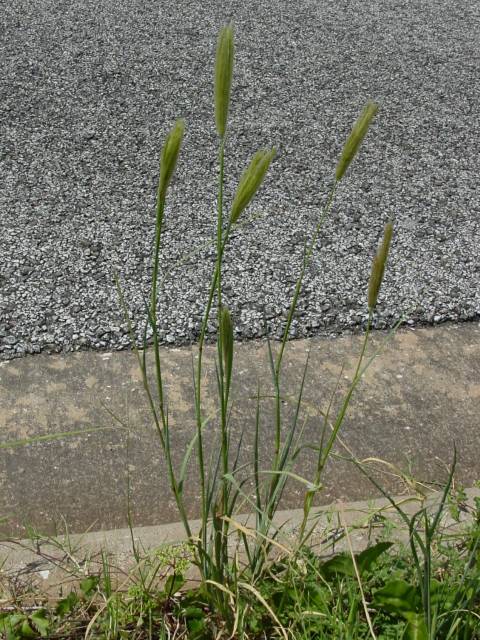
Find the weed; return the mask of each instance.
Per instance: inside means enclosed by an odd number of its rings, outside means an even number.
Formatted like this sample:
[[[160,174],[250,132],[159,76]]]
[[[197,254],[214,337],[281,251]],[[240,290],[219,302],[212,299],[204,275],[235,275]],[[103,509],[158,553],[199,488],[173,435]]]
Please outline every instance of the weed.
[[[316,476],[310,480],[294,475],[293,466],[301,452],[299,422],[303,388],[308,362],[305,366],[302,384],[298,396],[293,424],[284,431],[282,421],[282,363],[291,325],[299,298],[305,273],[314,252],[322,225],[331,211],[337,186],[354,158],[378,108],[369,102],[345,144],[326,203],[321,211],[313,236],[305,243],[304,253],[283,336],[277,355],[268,341],[271,374],[275,395],[273,455],[270,468],[260,468],[259,456],[260,428],[260,402],[258,402],[255,424],[255,443],[250,478],[240,476],[247,470],[238,464],[238,454],[232,448],[233,440],[229,418],[232,382],[234,374],[233,320],[222,299],[222,270],[225,248],[231,239],[231,232],[260,187],[274,157],[275,149],[257,151],[240,178],[227,216],[223,188],[229,105],[234,63],[234,30],[230,24],[220,31],[215,64],[215,117],[219,143],[219,170],[217,204],[216,259],[199,338],[197,366],[194,375],[196,429],[180,469],[174,469],[167,400],[164,389],[157,322],[159,261],[167,190],[180,152],[184,129],[183,121],[178,121],[166,139],[161,155],[151,294],[142,355],[131,333],[148,400],[164,455],[171,488],[187,535],[193,545],[195,560],[202,579],[202,589],[208,601],[219,611],[231,630],[238,624],[232,609],[232,600],[247,584],[254,587],[267,568],[269,555],[277,535],[273,528],[273,520],[288,480],[295,480],[305,487],[304,514],[298,548],[303,546],[310,534],[307,527],[314,498],[321,489],[321,478],[355,388],[364,372],[361,368],[367,345],[371,320],[382,279],[393,230],[391,223],[386,227],[384,241],[373,263],[369,299],[369,322],[353,381],[337,417],[331,435],[326,435],[326,424],[317,451]],[[207,426],[203,405],[202,380],[203,352],[207,327],[215,307],[218,322],[216,372],[218,396],[218,455],[211,465],[206,464],[204,439]],[[198,535],[191,531],[183,495],[186,470],[194,451],[200,490],[201,526]],[[236,519],[239,504],[246,504],[254,510],[256,519],[253,536],[237,526]],[[145,358],[147,329],[152,333],[155,364],[155,395],[148,381]],[[242,540],[247,562],[239,567],[236,557],[231,555],[232,533]],[[251,501],[243,489],[249,480],[253,480],[255,500]],[[127,310],[120,285],[117,280],[122,307]]]

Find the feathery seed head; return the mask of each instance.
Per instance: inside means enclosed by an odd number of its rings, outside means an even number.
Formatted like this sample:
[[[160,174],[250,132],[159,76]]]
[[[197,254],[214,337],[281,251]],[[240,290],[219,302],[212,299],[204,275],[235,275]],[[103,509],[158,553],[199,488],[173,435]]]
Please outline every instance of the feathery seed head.
[[[265,150],[260,150],[255,153],[249,165],[244,171],[240,179],[231,209],[230,220],[233,225],[237,222],[242,212],[248,205],[259,188],[269,167],[270,163],[276,152],[274,148],[269,151]]]
[[[383,279],[385,267],[387,260],[391,241],[393,234],[393,225],[390,221],[385,227],[382,242],[378,249],[376,254],[373,259],[368,290],[368,306],[370,310],[374,309],[376,305],[380,289]]]
[[[354,125],[350,134],[343,148],[341,156],[336,169],[336,182],[340,181],[344,175],[357,152],[367,132],[371,122],[378,110],[378,105],[370,101],[364,108],[362,113]]]
[[[233,28],[230,24],[221,29],[218,40],[216,56],[215,75],[215,115],[217,131],[220,137],[224,137],[227,124],[233,68],[234,50]]]
[[[174,172],[176,165],[184,133],[185,125],[183,120],[179,119],[174,126],[168,135],[163,146],[161,154],[160,165],[159,193],[164,197]]]

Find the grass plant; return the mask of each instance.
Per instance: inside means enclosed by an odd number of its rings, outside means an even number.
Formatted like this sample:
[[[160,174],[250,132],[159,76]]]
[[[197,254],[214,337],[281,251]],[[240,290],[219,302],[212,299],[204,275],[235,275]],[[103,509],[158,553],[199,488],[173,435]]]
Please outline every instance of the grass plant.
[[[174,468],[167,402],[164,393],[157,324],[159,256],[168,183],[172,176],[181,148],[184,125],[177,123],[166,139],[161,157],[151,303],[148,313],[148,330],[152,333],[155,364],[155,389],[158,402],[148,380],[145,355],[147,348],[147,326],[143,344],[136,350],[144,384],[164,454],[172,491],[188,538],[195,549],[193,559],[201,578],[197,596],[221,615],[226,634],[236,633],[250,610],[237,606],[248,596],[264,609],[269,609],[260,587],[271,572],[271,553],[276,549],[279,532],[273,524],[287,481],[299,482],[304,491],[304,516],[289,567],[295,566],[305,549],[315,527],[311,514],[315,498],[321,490],[323,473],[333,450],[354,392],[374,356],[365,362],[370,331],[393,236],[393,222],[386,223],[382,243],[373,259],[366,303],[368,318],[363,344],[350,386],[336,415],[331,420],[332,402],[328,408],[318,442],[313,445],[317,457],[316,470],[312,478],[301,477],[293,471],[303,451],[299,421],[304,383],[308,368],[307,358],[292,423],[285,426],[282,408],[282,366],[291,326],[301,293],[303,281],[317,244],[322,227],[332,210],[336,191],[358,152],[379,107],[372,102],[368,102],[345,142],[325,204],[320,211],[313,234],[305,243],[302,259],[282,338],[277,348],[268,341],[271,381],[274,391],[273,434],[274,445],[271,462],[265,469],[260,466],[260,419],[262,390],[259,383],[256,415],[252,423],[254,434],[253,456],[249,465],[238,463],[243,434],[239,437],[236,451],[229,417],[232,383],[234,377],[233,320],[222,299],[222,271],[225,249],[231,238],[231,232],[260,187],[274,157],[275,149],[257,151],[239,179],[237,189],[229,208],[224,200],[225,162],[229,129],[228,118],[234,63],[234,33],[232,25],[221,30],[218,40],[215,68],[215,121],[217,130],[219,169],[217,199],[216,263],[212,275],[198,345],[198,357],[194,374],[194,402],[196,429],[179,470]],[[202,368],[207,326],[213,317],[217,322],[217,352],[216,365],[218,430],[214,431],[203,409]],[[201,527],[198,533],[191,530],[184,498],[186,471],[192,459],[196,465],[200,490]],[[429,578],[423,577],[422,601],[426,607],[426,637],[431,637]],[[210,442],[218,435],[217,457],[207,463],[204,442],[207,428]],[[255,525],[248,529],[237,520],[240,506],[255,513]],[[245,492],[248,481],[254,484],[254,500]],[[374,634],[367,607],[364,607],[370,633]],[[363,595],[360,573],[354,561],[358,585]],[[237,550],[241,541],[242,562],[232,548]],[[278,625],[279,621],[271,608],[270,615]],[[120,297],[125,311],[126,305],[119,286]],[[347,619],[356,619],[352,609]]]
[[[354,158],[378,108],[374,103],[368,103],[345,143],[325,205],[321,210],[313,235],[305,244],[303,256],[282,339],[276,353],[268,341],[271,374],[274,391],[274,449],[270,466],[264,470],[259,467],[260,402],[254,423],[255,445],[250,470],[255,489],[255,501],[250,504],[256,518],[253,536],[240,533],[247,559],[246,565],[241,567],[230,553],[231,537],[240,531],[235,522],[238,506],[249,501],[243,489],[247,480],[240,477],[239,458],[232,448],[232,434],[229,420],[230,398],[234,372],[233,325],[231,314],[222,302],[222,267],[225,248],[229,242],[232,230],[260,187],[274,157],[275,149],[257,151],[239,179],[235,195],[229,209],[224,201],[224,173],[226,146],[228,135],[228,115],[234,63],[234,31],[229,24],[219,34],[215,67],[215,119],[218,136],[219,169],[217,203],[216,260],[199,337],[198,358],[194,375],[196,430],[180,469],[174,469],[167,402],[164,390],[157,318],[159,304],[158,295],[159,259],[168,186],[173,174],[181,148],[185,124],[179,120],[166,138],[161,155],[151,296],[148,311],[148,327],[152,335],[155,364],[155,393],[148,380],[145,354],[147,349],[146,326],[142,350],[134,343],[145,389],[164,455],[171,488],[187,535],[195,548],[195,561],[202,579],[201,588],[222,614],[231,631],[238,622],[232,612],[232,600],[239,589],[252,588],[264,573],[276,534],[272,524],[287,482],[293,479],[305,486],[304,519],[301,529],[300,549],[308,538],[307,524],[314,499],[321,487],[321,478],[355,388],[364,372],[362,366],[367,346],[371,320],[382,278],[393,229],[391,223],[387,225],[384,242],[374,261],[371,279],[375,300],[369,295],[369,319],[364,341],[352,383],[330,434],[324,429],[317,451],[318,460],[314,479],[301,478],[293,473],[294,464],[301,453],[299,438],[299,419],[304,381],[308,369],[306,364],[293,422],[285,431],[282,413],[282,366],[292,321],[296,310],[305,274],[316,247],[321,228],[332,209],[336,189]],[[217,346],[216,373],[218,397],[218,457],[211,465],[206,463],[204,437],[206,418],[203,407],[202,372],[206,330],[215,306],[217,322]],[[201,528],[198,534],[191,531],[183,493],[186,472],[191,455],[196,462],[200,491]],[[126,305],[119,285],[119,291],[125,313]]]

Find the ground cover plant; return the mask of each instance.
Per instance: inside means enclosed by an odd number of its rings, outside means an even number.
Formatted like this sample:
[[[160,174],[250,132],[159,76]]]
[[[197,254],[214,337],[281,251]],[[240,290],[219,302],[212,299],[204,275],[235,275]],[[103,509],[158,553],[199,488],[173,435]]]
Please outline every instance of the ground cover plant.
[[[61,639],[100,638],[134,638],[138,640],[165,638],[359,638],[479,638],[479,588],[480,498],[469,499],[462,489],[448,483],[434,502],[418,495],[409,511],[399,502],[394,502],[401,515],[395,520],[385,507],[371,508],[354,523],[346,525],[341,512],[326,520],[318,533],[316,544],[305,545],[300,552],[295,548],[294,537],[279,537],[277,552],[271,559],[268,570],[256,583],[257,597],[233,600],[231,605],[246,613],[231,634],[226,631],[226,622],[202,589],[199,575],[194,566],[195,552],[189,544],[164,545],[158,549],[144,550],[135,542],[131,550],[136,562],[127,573],[117,567],[114,557],[102,552],[92,558],[67,539],[50,541],[57,546],[64,574],[70,578],[58,580],[64,594],[52,600],[29,584],[28,577],[1,572],[0,632],[9,640],[44,637]],[[351,539],[361,531],[366,539],[360,551],[353,551]],[[32,532],[33,547],[46,542],[45,537]],[[429,592],[427,600],[424,590],[428,576]]]
[[[327,462],[332,458],[349,404],[364,374],[378,353],[368,354],[370,331],[394,233],[393,220],[387,223],[372,265],[365,297],[368,319],[353,378],[338,408],[331,399],[321,417],[318,442],[304,443],[301,418],[303,387],[309,369],[307,357],[292,419],[286,421],[283,400],[282,365],[305,274],[317,245],[324,222],[331,213],[337,188],[349,169],[379,108],[372,102],[367,103],[345,143],[332,179],[331,188],[312,236],[305,242],[303,256],[282,339],[268,346],[273,404],[268,437],[261,427],[263,388],[259,381],[255,414],[241,433],[233,433],[231,418],[232,390],[235,374],[233,318],[222,297],[222,271],[226,248],[275,157],[275,149],[258,150],[242,174],[233,200],[228,207],[224,197],[225,157],[228,150],[228,116],[234,64],[234,33],[231,24],[220,31],[215,66],[215,121],[219,143],[219,167],[217,205],[216,260],[210,284],[193,371],[195,429],[180,466],[175,465],[158,330],[160,258],[167,194],[182,146],[185,124],[180,119],[168,134],[161,153],[150,299],[145,304],[148,318],[142,344],[137,345],[119,277],[117,285],[165,463],[165,468],[188,543],[180,549],[170,548],[160,557],[147,557],[132,538],[132,552],[137,566],[123,586],[114,584],[108,556],[104,556],[99,571],[88,572],[80,562],[72,570],[79,584],[53,605],[34,603],[30,609],[18,595],[10,593],[9,608],[0,615],[0,629],[8,640],[36,637],[65,638],[354,638],[468,639],[480,637],[479,559],[480,509],[470,506],[468,524],[451,532],[445,521],[449,513],[459,520],[466,503],[463,493],[454,491],[455,456],[436,501],[428,502],[424,494],[416,496],[418,507],[412,514],[385,493],[391,511],[398,516],[394,528],[406,532],[406,545],[399,544],[389,522],[376,510],[362,525],[373,532],[363,550],[354,550],[350,529],[340,517],[340,526],[327,528],[318,546],[318,514],[315,508]],[[203,388],[203,353],[210,322],[217,326],[216,384],[218,406],[213,416],[206,412]],[[275,520],[287,482],[296,482],[302,491],[303,518],[289,539]],[[186,483],[192,468],[199,483],[200,530],[193,530],[185,498]],[[367,464],[356,459],[346,447],[345,456],[383,493],[382,486]],[[313,477],[306,477],[297,471],[305,450],[316,457]],[[266,466],[260,458],[260,442],[263,437],[273,438],[272,455]],[[151,334],[154,363],[154,381],[147,372],[147,336]],[[253,433],[252,460],[241,462],[242,443]],[[215,444],[210,455],[205,445],[207,429]],[[346,546],[340,553],[334,550],[341,538]],[[249,522],[238,514],[253,513]]]

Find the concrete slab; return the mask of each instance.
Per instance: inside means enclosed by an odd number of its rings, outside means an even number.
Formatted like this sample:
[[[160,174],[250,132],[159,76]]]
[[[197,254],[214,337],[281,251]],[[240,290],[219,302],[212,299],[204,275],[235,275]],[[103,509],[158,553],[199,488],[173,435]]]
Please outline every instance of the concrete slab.
[[[161,451],[152,424],[133,352],[99,353],[85,352],[65,355],[35,356],[0,364],[0,430],[1,442],[102,426],[105,430],[0,451],[0,515],[7,516],[2,532],[22,535],[25,524],[33,524],[52,534],[66,523],[72,532],[82,532],[90,527],[107,530],[126,526],[128,485],[132,516],[136,526],[168,523],[179,519],[167,485]],[[458,451],[458,480],[469,486],[480,478],[480,432],[477,425],[480,412],[480,325],[476,322],[400,330],[372,365],[355,395],[340,436],[358,458],[379,457],[410,471],[420,480],[443,480],[455,441]],[[318,442],[322,421],[320,412],[326,409],[338,378],[341,385],[334,401],[336,407],[353,373],[362,338],[358,335],[293,341],[287,347],[283,381],[284,394],[297,394],[308,349],[311,353],[303,413],[305,441]],[[234,433],[246,432],[240,458],[246,462],[251,457],[257,379],[263,395],[271,392],[266,345],[263,341],[237,344],[232,419]],[[197,348],[162,349],[163,362],[176,462],[181,460],[194,429],[192,367]],[[335,499],[361,499],[375,495],[371,485],[347,461],[335,460],[327,467],[321,499],[326,504]],[[205,371],[205,411],[215,414],[214,360],[215,346],[206,348]],[[272,450],[271,400],[262,401],[262,456],[267,462]],[[192,469],[187,490],[190,517],[197,517],[197,483]],[[283,501],[283,508],[298,508],[302,488],[293,482]],[[405,486],[397,477],[386,475],[381,479],[390,491],[401,494]],[[315,461],[309,454],[298,470],[308,477]],[[368,353],[376,350],[386,335],[380,331],[374,334]],[[206,433],[207,450],[215,448],[213,423]],[[285,420],[292,419],[293,405],[286,396],[284,404]],[[108,412],[113,412],[124,422],[122,427]],[[152,353],[146,357],[151,367]]]

